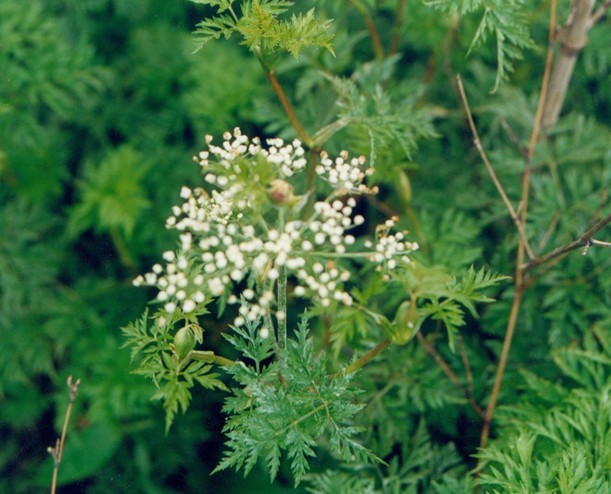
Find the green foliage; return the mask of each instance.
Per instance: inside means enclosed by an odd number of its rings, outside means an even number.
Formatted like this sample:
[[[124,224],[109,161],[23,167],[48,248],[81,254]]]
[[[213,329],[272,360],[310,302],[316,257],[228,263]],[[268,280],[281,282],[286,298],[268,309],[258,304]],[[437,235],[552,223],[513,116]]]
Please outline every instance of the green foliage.
[[[191,389],[196,383],[207,389],[226,389],[225,385],[218,379],[218,373],[211,372],[212,366],[205,361],[194,360],[194,354],[190,349],[185,352],[175,346],[176,340],[171,344],[168,328],[162,318],[154,318],[151,325],[149,321],[148,310],[140,318],[122,329],[127,341],[124,346],[132,346],[131,354],[132,360],[141,355],[141,359],[138,367],[134,372],[152,380],[158,389],[152,397],[153,400],[162,400],[166,415],[166,432],[169,430],[179,409],[184,413],[187,409],[192,398]],[[202,333],[201,328],[197,328],[198,334]]]
[[[58,266],[63,259],[62,242],[58,237],[59,233],[58,218],[38,207],[30,206],[21,201],[2,197],[0,213],[0,327],[4,348],[11,350],[2,352],[0,360],[0,398],[6,391],[18,389],[15,383],[26,384],[31,374],[35,372],[53,372],[52,356],[45,349],[53,339],[53,333],[47,325],[51,314],[56,317],[61,310],[63,294],[55,282]]]
[[[607,223],[584,255],[576,249],[526,272],[524,292],[498,274],[516,274],[517,232],[473,145],[452,82],[461,74],[483,147],[514,208],[528,211],[525,232],[537,258],[580,237],[589,227],[610,214],[607,188],[610,181],[608,11],[587,31],[588,44],[579,52],[559,122],[542,130],[533,152],[527,205],[521,193],[526,151],[535,119],[547,46],[550,3],[488,0],[437,1],[199,0],[31,0],[0,2],[0,341],[0,491],[21,494],[49,490],[52,462],[46,451],[60,433],[68,400],[65,384],[68,374],[81,379],[59,475],[58,490],[89,493],[268,492],[472,493],[477,492],[609,492],[609,327],[611,323],[611,285]],[[239,126],[245,135],[260,135],[262,147],[276,157],[216,162],[205,171],[187,162],[205,146],[204,138]],[[228,223],[206,232],[163,228],[190,217],[190,200],[208,205],[238,182],[248,205]],[[486,448],[477,448],[516,293],[522,301]],[[231,257],[233,245],[253,245],[230,232],[249,233],[269,258],[244,257],[244,277],[225,284],[232,271],[206,272]],[[365,194],[347,194],[329,182],[329,169],[357,158]],[[300,136],[303,174],[283,167],[277,136],[293,147]],[[150,265],[149,286],[163,277],[177,289],[172,293],[133,288],[132,279]],[[316,233],[305,226],[317,221],[328,241],[341,223],[344,253],[314,241]],[[320,220],[325,202],[343,217],[333,225]],[[324,175],[316,174],[323,148],[333,164]],[[194,250],[216,238],[221,242],[208,257]],[[569,1],[558,2],[558,28],[566,21]],[[410,250],[407,260],[391,248],[397,242]],[[285,253],[291,262],[285,271],[274,264]],[[192,193],[173,208],[182,185]],[[175,249],[177,256],[163,267],[157,263]],[[276,234],[292,235],[290,243],[277,243]],[[193,56],[193,30],[201,51]]]
[[[185,106],[193,122],[196,135],[218,135],[234,126],[236,122],[246,121],[252,118],[254,102],[263,97],[267,90],[259,64],[242,49],[236,46],[219,42],[211,42],[193,58],[188,70],[194,82],[183,96]],[[223,66],[223,72],[218,71],[219,66]]]
[[[261,339],[258,322],[248,323],[244,329],[235,329],[241,340],[236,335],[227,337],[232,344],[254,363],[254,368],[242,362],[228,368],[228,372],[239,386],[226,400],[224,411],[230,415],[224,429],[228,438],[227,445],[228,450],[216,471],[232,467],[243,469],[246,474],[256,465],[259,459],[264,460],[271,479],[275,478],[278,472],[283,451],[287,456],[296,485],[300,483],[309,469],[309,459],[317,455],[313,449],[324,433],[327,437],[327,446],[332,455],[345,461],[379,461],[376,457],[354,438],[361,430],[350,423],[362,406],[354,403],[354,395],[359,391],[351,386],[352,377],[340,372],[334,375],[328,373],[326,358],[316,355],[313,342],[309,337],[306,323],[302,320],[296,332],[296,338],[281,355],[281,362],[264,365],[263,361],[273,352],[271,339]]]
[[[360,492],[383,494],[429,492],[439,494],[454,492],[468,492],[472,485],[468,480],[460,480],[464,473],[458,455],[452,446],[440,448],[432,444],[431,439],[424,422],[420,422],[401,445],[401,454],[394,457],[389,465],[372,468],[364,466],[347,471],[331,471],[309,476],[308,481],[310,485],[307,491],[315,493]],[[351,486],[359,490],[349,490]]]
[[[496,47],[497,69],[493,92],[499,88],[501,81],[506,80],[509,73],[513,71],[513,63],[521,58],[523,49],[533,48],[534,44],[530,37],[528,26],[528,21],[523,0],[504,1],[500,0],[463,0],[459,1],[443,0],[425,0],[426,4],[447,12],[459,14],[463,16],[475,12],[479,13],[483,10],[479,24],[471,42],[469,52],[479,43],[485,43],[489,35],[496,37]]]
[[[138,217],[150,205],[142,186],[142,179],[149,169],[142,156],[130,147],[122,147],[112,151],[97,167],[91,165],[86,167],[80,188],[81,202],[75,209],[71,216],[73,233],[79,233],[89,228],[94,227],[102,231],[119,231],[126,236],[131,236]]]
[[[394,280],[410,298],[414,313],[409,321],[404,321],[403,317],[395,320],[395,326],[391,331],[394,338],[399,338],[402,343],[406,343],[413,338],[424,320],[428,318],[442,322],[447,330],[450,348],[454,351],[456,337],[460,328],[465,322],[465,307],[472,317],[477,317],[476,303],[491,303],[493,299],[484,294],[479,292],[495,286],[508,277],[498,275],[488,272],[483,268],[476,272],[472,267],[459,279],[449,276],[441,268],[427,268],[417,264],[392,276]],[[407,322],[407,327],[402,323]]]
[[[410,157],[419,140],[435,136],[431,123],[430,112],[415,106],[417,89],[405,85],[390,89],[384,87],[395,77],[396,65],[399,61],[399,56],[394,56],[381,61],[375,61],[364,65],[349,78],[329,77],[337,95],[336,104],[339,109],[337,116],[338,120],[318,132],[327,139],[331,133],[349,126],[348,142],[352,148],[360,152],[370,152],[370,164],[374,167],[378,159],[389,157],[385,151],[391,144],[400,148],[406,156]],[[384,170],[390,174],[392,170]]]
[[[286,51],[296,58],[304,48],[309,46],[326,49],[333,53],[331,42],[333,36],[329,32],[331,21],[316,19],[313,8],[305,14],[292,15],[289,21],[278,20],[278,16],[286,12],[293,2],[282,0],[255,0],[243,2],[241,6],[241,18],[237,15],[233,8],[233,1],[205,1],[191,0],[197,3],[204,3],[218,8],[218,15],[214,17],[205,19],[198,24],[198,28],[195,32],[197,41],[196,46],[196,51],[200,49],[208,42],[213,39],[230,38],[234,32],[238,32],[243,38],[242,43],[257,53],[272,54],[278,51]]]
[[[92,45],[83,37],[66,37],[67,27],[58,20],[45,14],[42,3],[36,1],[26,4],[19,2],[3,2],[0,8],[0,36],[3,40],[0,55],[0,71],[3,75],[0,85],[0,149],[5,156],[5,166],[0,167],[0,173],[11,180],[22,195],[32,201],[44,202],[49,197],[56,198],[60,195],[63,182],[67,179],[66,169],[55,164],[68,158],[70,138],[61,132],[61,127],[68,122],[79,123],[84,112],[91,111],[109,81],[109,72],[96,64]],[[45,170],[45,180],[40,180],[41,170]]]
[[[611,410],[609,406],[609,394],[611,390],[611,355],[609,347],[610,335],[608,329],[586,332],[583,347],[573,345],[558,349],[554,354],[554,361],[565,377],[570,379],[563,384],[553,383],[524,370],[526,393],[519,403],[503,411],[504,416],[509,413],[519,419],[508,421],[498,440],[477,455],[484,461],[478,483],[486,487],[486,492],[512,492],[516,491],[573,493],[578,492],[607,492],[611,487],[609,468],[611,464]]]

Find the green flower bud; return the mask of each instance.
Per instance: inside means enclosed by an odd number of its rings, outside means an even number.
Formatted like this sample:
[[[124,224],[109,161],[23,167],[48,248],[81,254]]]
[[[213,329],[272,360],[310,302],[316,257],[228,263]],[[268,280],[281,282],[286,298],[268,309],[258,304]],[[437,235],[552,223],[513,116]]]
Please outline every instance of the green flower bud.
[[[192,330],[191,326],[185,326],[178,330],[178,331],[174,337],[174,349],[180,359],[182,359],[186,356],[194,349],[196,341],[196,337]]]
[[[399,345],[403,345],[407,343],[416,335],[420,328],[422,321],[419,314],[416,301],[406,300],[398,307],[393,324],[393,329],[392,333],[393,337],[393,342]]]

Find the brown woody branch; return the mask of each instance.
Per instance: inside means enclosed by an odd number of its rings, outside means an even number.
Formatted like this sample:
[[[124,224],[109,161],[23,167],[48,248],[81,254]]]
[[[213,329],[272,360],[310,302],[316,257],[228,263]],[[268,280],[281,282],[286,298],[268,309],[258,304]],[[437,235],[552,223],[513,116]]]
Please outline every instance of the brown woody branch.
[[[611,213],[596,223],[582,234],[579,238],[555,249],[543,256],[532,260],[522,268],[525,270],[530,270],[538,266],[548,262],[571,251],[583,247],[582,254],[585,255],[588,248],[593,245],[607,247],[611,246],[611,243],[593,239],[594,235],[611,222]]]
[[[532,250],[527,249],[529,243],[519,242],[516,259],[515,292],[501,352],[489,401],[485,411],[484,422],[481,433],[480,447],[484,448],[487,444],[491,426],[500,392],[505,371],[507,364],[524,292],[527,288],[525,281],[525,271],[522,267],[525,252],[533,260]],[[550,17],[548,33],[549,43],[537,110],[533,127],[525,159],[525,168],[522,178],[522,194],[520,206],[520,215],[516,224],[523,228],[526,223],[530,185],[531,171],[531,162],[542,125],[544,110],[544,97],[549,87],[552,61],[552,41],[556,23],[555,17],[556,7],[556,0],[551,0],[550,9]]]
[[[572,0],[569,17],[565,25],[556,34],[555,39],[559,44],[559,50],[552,71],[550,82],[546,96],[542,122],[544,128],[554,125],[557,121],[566,96],[567,91],[575,66],[577,55],[587,43],[587,31],[592,27],[594,18],[591,14],[594,4],[594,0]],[[604,7],[608,7],[609,2],[605,2]]]

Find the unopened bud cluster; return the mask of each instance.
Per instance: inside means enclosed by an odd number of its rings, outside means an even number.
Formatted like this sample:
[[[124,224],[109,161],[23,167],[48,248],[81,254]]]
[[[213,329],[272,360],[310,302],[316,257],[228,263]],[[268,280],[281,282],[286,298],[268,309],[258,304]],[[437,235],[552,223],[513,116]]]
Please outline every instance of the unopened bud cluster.
[[[335,161],[323,155],[315,171],[336,190],[325,200],[314,203],[312,212],[306,220],[291,218],[291,208],[278,224],[271,224],[273,219],[279,219],[277,209],[296,203],[293,186],[286,180],[307,167],[303,149],[297,140],[285,145],[281,139],[268,140],[266,149],[257,138],[250,140],[237,129],[232,133],[225,133],[222,146],[213,146],[211,138],[207,138],[209,148],[196,158],[210,189],[183,187],[181,191],[182,204],[174,207],[165,225],[179,231],[180,249],[176,252],[164,252],[165,268],[156,263],[151,273],[136,278],[135,284],[155,286],[159,289],[157,299],[168,313],[179,311],[190,313],[213,298],[225,296],[228,303],[239,303],[242,298],[249,303],[240,307],[236,324],[272,314],[275,309],[275,283],[285,273],[294,280],[294,295],[308,298],[325,307],[335,302],[350,305],[354,301],[343,285],[350,279],[349,271],[341,267],[341,260],[348,257],[366,258],[383,270],[396,268],[397,262],[409,263],[408,254],[417,248],[416,244],[405,241],[402,233],[389,233],[395,222],[390,219],[378,232],[375,245],[371,243],[365,252],[352,252],[356,239],[349,231],[365,222],[364,217],[354,213],[356,199],[345,196],[372,192],[363,182],[369,172],[362,170],[364,158],[350,158],[344,151]],[[285,313],[276,313],[278,319],[285,318]],[[261,201],[268,201],[266,211]],[[237,286],[242,291],[234,293]]]

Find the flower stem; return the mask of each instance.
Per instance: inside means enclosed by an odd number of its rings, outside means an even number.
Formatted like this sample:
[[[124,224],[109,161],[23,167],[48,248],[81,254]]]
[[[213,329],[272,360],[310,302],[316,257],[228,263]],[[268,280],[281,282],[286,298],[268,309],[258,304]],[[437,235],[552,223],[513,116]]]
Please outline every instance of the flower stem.
[[[344,372],[347,375],[355,372],[372,360],[390,346],[391,342],[389,339],[385,339],[354,362],[347,367]]]
[[[278,266],[279,275],[277,281],[277,304],[278,342],[279,348],[285,350],[287,349],[287,278],[288,277],[286,265],[283,264]],[[283,208],[279,208],[278,215],[278,223],[281,231],[284,231],[285,221],[285,212]]]
[[[223,366],[231,366],[236,365],[236,362],[232,360],[226,358],[215,354],[214,352],[210,351],[194,350],[190,352],[189,357],[194,360],[202,361],[212,363]]]
[[[113,227],[110,227],[109,232],[113,245],[118,253],[120,262],[123,267],[127,269],[130,273],[134,274],[138,272],[134,259],[130,252],[124,239],[117,228]]]
[[[264,69],[268,80],[272,86],[286,114],[302,142],[309,148],[313,148],[314,144],[311,138],[302,126],[293,108],[277,78],[275,73],[265,62],[260,54],[257,54],[257,57]]]
[[[285,265],[279,266],[278,291],[278,339],[281,348],[286,349],[287,347],[287,312],[286,314],[287,306],[286,290],[287,288],[287,270]]]
[[[55,494],[57,486],[58,474],[59,468],[62,458],[63,450],[65,443],[68,425],[80,383],[80,379],[73,381],[70,375],[67,380],[67,385],[69,389],[70,397],[68,408],[67,408],[62,429],[61,436],[56,442],[55,447],[49,447],[47,451],[52,455],[54,462],[52,481],[51,490],[51,494]]]

